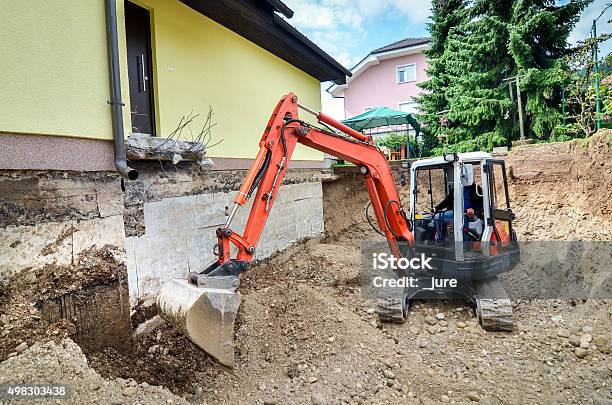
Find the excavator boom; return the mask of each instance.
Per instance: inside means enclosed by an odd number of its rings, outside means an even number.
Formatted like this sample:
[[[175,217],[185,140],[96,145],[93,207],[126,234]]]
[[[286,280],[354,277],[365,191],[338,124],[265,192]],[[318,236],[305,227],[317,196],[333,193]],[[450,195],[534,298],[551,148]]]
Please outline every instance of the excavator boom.
[[[194,343],[226,365],[232,367],[234,362],[233,327],[240,300],[240,294],[236,291],[241,273],[247,270],[254,257],[257,245],[276,198],[295,148],[298,143],[329,154],[357,165],[364,179],[379,228],[385,235],[392,253],[400,258],[399,243],[413,244],[413,237],[407,217],[402,207],[389,164],[385,156],[374,144],[371,137],[354,130],[324,114],[300,104],[296,95],[290,93],[281,98],[269,120],[259,144],[260,149],[235,198],[234,205],[227,218],[225,225],[216,231],[218,241],[214,250],[219,259],[200,272],[190,274],[186,280],[172,280],[163,287],[158,296],[158,306],[163,317],[181,329]],[[242,235],[230,229],[236,210],[255,194],[248,220]],[[319,123],[342,133],[320,128],[298,118],[298,109],[314,115]],[[232,259],[231,250],[232,243],[237,249],[237,255]]]

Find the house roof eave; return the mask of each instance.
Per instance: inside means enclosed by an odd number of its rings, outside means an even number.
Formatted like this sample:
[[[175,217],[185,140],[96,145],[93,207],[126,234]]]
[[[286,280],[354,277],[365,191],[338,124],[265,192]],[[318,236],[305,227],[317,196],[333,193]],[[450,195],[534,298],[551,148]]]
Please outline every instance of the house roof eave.
[[[179,0],[194,10],[216,22],[322,82],[327,81],[342,84],[346,82],[346,77],[351,75],[350,71],[345,68],[276,13],[280,13],[288,18],[293,15],[293,11],[286,6],[281,0],[244,0],[240,1],[230,0]]]
[[[336,84],[334,83],[326,89],[327,92],[332,95],[332,97],[336,98],[340,98],[344,97],[344,90],[348,88],[348,84]]]
[[[345,76],[352,77],[352,72],[339,63],[317,45],[281,17],[275,14],[274,18],[274,22],[280,26],[316,54],[335,68]],[[333,81],[340,84],[345,83],[345,80],[338,79]]]
[[[282,14],[287,18],[292,18],[294,14],[293,10],[290,9],[283,1],[279,0],[266,0],[266,2],[270,4],[274,9],[275,11],[280,13]]]

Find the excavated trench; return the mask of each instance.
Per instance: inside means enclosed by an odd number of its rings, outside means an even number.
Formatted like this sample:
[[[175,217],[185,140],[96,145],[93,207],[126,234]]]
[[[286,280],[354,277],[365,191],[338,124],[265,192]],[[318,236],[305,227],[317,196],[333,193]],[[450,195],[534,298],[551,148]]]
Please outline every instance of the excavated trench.
[[[76,260],[75,266],[49,264],[34,272],[15,276],[3,286],[0,296],[0,311],[3,315],[2,343],[0,347],[0,359],[4,361],[21,341],[56,340],[69,336],[87,351],[96,351],[108,346],[123,352],[130,350],[132,330],[130,320],[130,310],[126,268],[119,258],[120,254],[113,248],[107,246],[101,249],[91,248],[80,253]]]
[[[85,349],[90,366],[106,378],[133,381],[140,387],[162,386],[193,403],[431,403],[448,402],[527,403],[612,402],[610,379],[612,372],[611,341],[610,261],[604,261],[590,270],[578,269],[581,278],[598,282],[599,299],[572,298],[516,299],[513,304],[517,326],[512,333],[486,333],[479,328],[471,308],[461,301],[414,302],[405,325],[380,324],[373,313],[374,302],[361,293],[359,271],[361,242],[380,239],[362,216],[368,198],[359,175],[347,170],[338,180],[324,184],[325,238],[306,241],[255,265],[243,280],[240,290],[244,297],[235,331],[237,364],[235,370],[224,369],[167,324],[131,340],[122,333],[115,336],[115,343],[103,349],[89,345],[96,322],[81,321],[78,328],[69,325],[62,329],[62,313],[74,316],[75,303],[88,307],[116,309],[120,290],[114,287],[90,287],[93,294],[72,291],[69,286],[58,295],[37,297],[43,316],[38,322],[58,324],[59,333],[50,337],[70,336]],[[510,178],[510,192],[520,241],[570,241],[585,250],[591,241],[612,241],[612,134],[603,131],[588,142],[579,142],[521,147],[505,158]],[[151,317],[155,309],[142,307],[132,317],[133,325]],[[584,357],[571,339],[587,340]],[[94,311],[84,316],[103,320]],[[401,189],[402,199],[407,202],[407,191]],[[125,320],[116,319],[120,331]]]

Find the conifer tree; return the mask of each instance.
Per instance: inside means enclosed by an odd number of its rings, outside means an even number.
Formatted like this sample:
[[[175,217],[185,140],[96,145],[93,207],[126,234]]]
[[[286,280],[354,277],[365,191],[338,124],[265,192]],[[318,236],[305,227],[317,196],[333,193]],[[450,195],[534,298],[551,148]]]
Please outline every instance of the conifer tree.
[[[446,98],[446,90],[448,86],[448,76],[442,58],[450,30],[460,24],[466,17],[466,0],[432,0],[432,22],[427,25],[431,36],[431,47],[425,53],[429,61],[427,72],[429,80],[420,84],[424,90],[417,100],[423,112],[432,112],[424,114],[421,118],[427,129],[423,134],[425,149],[431,149],[437,142],[436,137],[443,134],[443,129],[439,123],[442,116],[437,113],[448,109],[448,102]]]
[[[561,58],[567,49],[567,39],[581,12],[592,0],[572,0],[561,6],[553,0],[477,0],[448,7],[450,1],[434,1],[432,20],[429,28],[432,35],[432,48],[429,54],[430,59],[429,80],[421,85],[426,91],[419,101],[427,138],[432,144],[441,133],[447,136],[447,143],[456,151],[489,150],[494,146],[505,145],[515,138],[518,131],[510,117],[516,113],[516,105],[511,101],[507,78],[520,75],[526,135],[530,137],[547,138],[560,120],[559,101],[565,65]],[[440,126],[440,112],[446,110],[444,116],[448,118],[448,129]],[[440,13],[453,13],[452,17]]]
[[[559,108],[564,77],[564,73],[568,68],[562,57],[568,52],[567,39],[582,11],[592,0],[573,0],[562,6],[556,6],[554,1],[544,0],[514,1],[512,20],[508,28],[509,34],[508,51],[512,58],[515,68],[515,73],[520,76],[525,103],[526,128],[532,137],[542,139],[549,137],[555,126],[561,122],[561,113]]]
[[[508,1],[477,0],[467,11],[468,19],[452,30],[442,58],[451,77],[448,88],[446,92],[450,110],[447,115],[451,124],[448,130],[448,143],[456,145],[455,150],[464,151],[482,149],[490,149],[494,146],[505,143],[504,133],[509,132],[508,121],[504,119],[511,107],[507,86],[503,81],[512,71],[512,63],[507,51],[508,25],[512,12]]]

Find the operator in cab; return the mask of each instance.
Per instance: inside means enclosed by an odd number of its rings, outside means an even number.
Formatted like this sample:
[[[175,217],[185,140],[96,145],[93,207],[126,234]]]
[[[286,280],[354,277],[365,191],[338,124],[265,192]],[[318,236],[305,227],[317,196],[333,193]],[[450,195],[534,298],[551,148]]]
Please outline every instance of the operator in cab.
[[[474,183],[474,170],[471,164],[462,165],[461,180],[461,184],[463,191],[463,195],[464,213],[467,218],[464,222],[464,227],[467,227],[466,223],[467,219],[471,219],[477,216],[482,216],[483,208],[482,189]],[[448,194],[440,203],[435,206],[433,214],[436,221],[436,234],[440,236],[445,235],[445,228],[448,223],[452,224],[453,220],[454,196],[454,188],[451,186]]]

